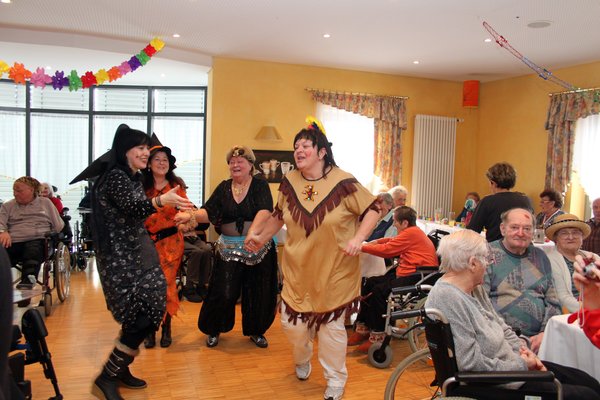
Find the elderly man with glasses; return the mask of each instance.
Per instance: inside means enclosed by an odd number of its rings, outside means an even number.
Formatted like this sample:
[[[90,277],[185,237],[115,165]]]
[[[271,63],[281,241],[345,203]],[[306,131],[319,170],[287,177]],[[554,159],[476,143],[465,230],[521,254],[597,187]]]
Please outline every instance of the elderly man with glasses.
[[[501,315],[507,324],[516,330],[520,330],[523,335],[530,337],[532,350],[537,353],[543,337],[543,333],[547,322],[552,316],[561,314],[561,309],[552,278],[552,271],[550,262],[544,251],[533,246],[532,241],[534,226],[534,217],[528,209],[514,208],[502,213],[500,228],[503,238],[490,243],[490,247],[494,256],[494,262],[489,265],[484,276],[484,286],[496,311]]]

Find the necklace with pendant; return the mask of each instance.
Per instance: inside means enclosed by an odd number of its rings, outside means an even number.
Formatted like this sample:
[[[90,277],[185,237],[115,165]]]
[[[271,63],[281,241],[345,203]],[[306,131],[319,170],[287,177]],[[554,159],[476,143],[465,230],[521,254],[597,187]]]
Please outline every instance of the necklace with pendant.
[[[248,185],[248,183],[242,185],[238,187],[237,187],[234,182],[232,185],[232,190],[234,194],[234,195],[239,196],[242,194]]]

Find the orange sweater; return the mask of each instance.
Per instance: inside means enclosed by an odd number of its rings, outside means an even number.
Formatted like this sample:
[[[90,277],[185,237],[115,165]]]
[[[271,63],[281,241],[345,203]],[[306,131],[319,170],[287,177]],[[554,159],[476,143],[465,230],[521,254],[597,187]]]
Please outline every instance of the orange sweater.
[[[400,277],[409,275],[416,272],[416,266],[438,266],[438,261],[433,244],[421,229],[416,226],[410,226],[403,230],[396,236],[392,238],[382,238],[372,242],[363,245],[361,250],[366,253],[385,258],[399,257],[399,262],[396,271],[396,276]]]

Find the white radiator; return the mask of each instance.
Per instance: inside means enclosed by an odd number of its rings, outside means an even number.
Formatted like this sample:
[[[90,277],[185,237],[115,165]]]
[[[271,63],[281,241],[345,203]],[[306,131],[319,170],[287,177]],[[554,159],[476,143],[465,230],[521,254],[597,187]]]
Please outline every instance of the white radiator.
[[[416,115],[413,154],[413,166],[411,204],[419,216],[430,216],[433,220],[435,209],[442,208],[442,217],[447,217],[452,205],[457,118],[425,115]]]

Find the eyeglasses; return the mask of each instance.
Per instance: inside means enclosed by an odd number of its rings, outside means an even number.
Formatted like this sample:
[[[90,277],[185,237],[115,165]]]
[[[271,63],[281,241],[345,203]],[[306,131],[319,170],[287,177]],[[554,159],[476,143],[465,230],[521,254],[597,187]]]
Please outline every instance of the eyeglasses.
[[[583,232],[581,230],[577,229],[560,229],[562,230],[558,231],[556,235],[559,237],[564,238],[570,237],[574,238],[578,238],[583,236]]]

